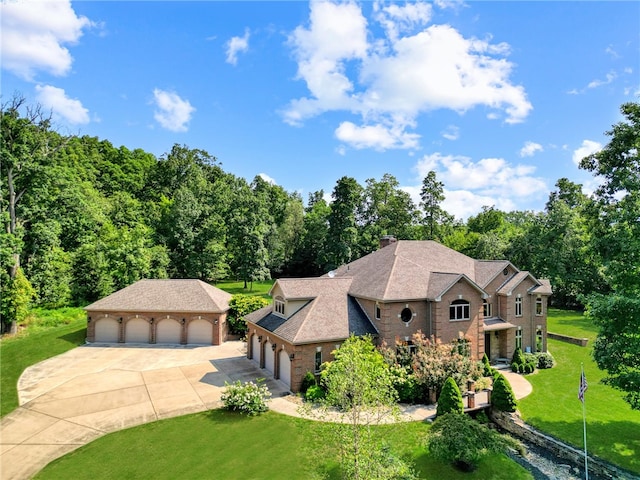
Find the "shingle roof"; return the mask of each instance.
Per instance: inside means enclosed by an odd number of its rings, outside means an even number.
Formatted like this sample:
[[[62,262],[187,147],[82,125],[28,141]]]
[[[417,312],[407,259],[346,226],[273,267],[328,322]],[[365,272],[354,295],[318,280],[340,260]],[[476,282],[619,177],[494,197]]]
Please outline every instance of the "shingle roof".
[[[512,291],[526,279],[529,278],[534,284],[529,290],[530,293],[535,293],[545,295],[551,295],[552,291],[551,286],[549,281],[545,279],[536,279],[529,271],[521,271],[514,275],[498,289],[496,293],[499,295],[511,295]]]
[[[167,312],[221,313],[229,309],[228,303],[231,298],[230,294],[199,280],[191,279],[147,279],[139,281],[87,306],[84,310],[93,311],[97,310],[105,311]]]
[[[432,298],[442,290],[431,282],[440,284],[446,274],[463,274],[472,281],[476,282],[476,261],[467,256],[433,241],[398,241],[339,268],[334,272],[336,277],[352,277],[353,281],[350,291],[353,296],[384,301],[397,301],[417,299]]]
[[[475,278],[477,284],[483,288],[487,286],[496,276],[509,266],[512,266],[517,272],[517,270],[508,260],[476,260]]]
[[[535,286],[530,289],[530,292],[533,293],[544,295],[551,295],[552,293],[552,288],[549,280],[547,279],[538,279],[538,281],[539,285]]]
[[[294,343],[309,343],[345,339],[352,333],[359,335],[377,333],[367,316],[355,299],[347,295],[352,278],[337,278],[322,277],[318,278],[290,279],[281,279],[277,281],[286,299],[308,299],[305,305],[287,319],[273,313],[270,306],[261,309],[246,316],[246,320],[272,332],[287,341]]]

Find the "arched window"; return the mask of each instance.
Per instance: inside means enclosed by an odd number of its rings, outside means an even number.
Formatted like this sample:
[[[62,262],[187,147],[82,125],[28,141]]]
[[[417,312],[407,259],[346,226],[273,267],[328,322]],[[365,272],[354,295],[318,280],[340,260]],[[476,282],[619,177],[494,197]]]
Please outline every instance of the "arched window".
[[[468,301],[464,300],[454,300],[450,305],[450,320],[453,321],[470,320],[470,305]]]

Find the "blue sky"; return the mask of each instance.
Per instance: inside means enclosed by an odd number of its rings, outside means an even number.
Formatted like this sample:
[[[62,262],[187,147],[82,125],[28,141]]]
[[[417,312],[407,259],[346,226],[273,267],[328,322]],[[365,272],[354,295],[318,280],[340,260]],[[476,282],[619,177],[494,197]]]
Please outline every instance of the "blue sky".
[[[445,185],[445,209],[462,219],[478,212],[484,204],[506,210],[541,209],[561,176],[583,184],[587,193],[595,187],[592,175],[577,168],[577,160],[608,142],[604,132],[620,119],[620,104],[640,100],[640,2],[406,2],[172,2],[2,1],[2,100],[16,91],[52,110],[59,132],[95,136],[132,149],[141,148],[161,157],[176,143],[209,151],[230,172],[250,180],[259,174],[306,198],[310,192],[323,189],[329,194],[340,176],[354,176],[360,183],[392,173],[417,202],[422,179],[432,168]]]

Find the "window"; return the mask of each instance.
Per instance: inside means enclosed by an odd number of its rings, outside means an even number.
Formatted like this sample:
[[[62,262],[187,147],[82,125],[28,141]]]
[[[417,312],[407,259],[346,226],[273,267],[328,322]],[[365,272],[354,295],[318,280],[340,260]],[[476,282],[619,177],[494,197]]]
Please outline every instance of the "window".
[[[317,347],[315,355],[315,372],[319,372],[321,368],[322,362],[322,354],[321,347]]]
[[[518,348],[522,349],[522,328],[520,327],[517,328],[515,335],[515,347]]]
[[[470,305],[468,301],[464,300],[457,300],[452,302],[450,306],[450,321],[470,320]]]
[[[285,312],[285,303],[281,297],[276,297],[274,300],[274,311],[279,314],[284,316]]]
[[[413,318],[413,313],[410,308],[406,307],[401,311],[400,315],[400,319],[404,322],[407,323],[411,321]]]
[[[541,352],[543,351],[543,334],[542,327],[538,324],[536,331],[536,351]]]
[[[543,314],[543,302],[542,297],[538,296],[536,299],[536,308],[535,312],[536,316],[542,316]]]
[[[521,317],[522,315],[522,298],[520,297],[516,297],[515,302],[515,316],[517,317]]]
[[[483,314],[485,318],[489,318],[492,317],[492,305],[488,300],[484,300],[483,305]]]
[[[381,316],[381,310],[379,305],[377,303],[375,306],[375,318],[378,320],[380,320]]]

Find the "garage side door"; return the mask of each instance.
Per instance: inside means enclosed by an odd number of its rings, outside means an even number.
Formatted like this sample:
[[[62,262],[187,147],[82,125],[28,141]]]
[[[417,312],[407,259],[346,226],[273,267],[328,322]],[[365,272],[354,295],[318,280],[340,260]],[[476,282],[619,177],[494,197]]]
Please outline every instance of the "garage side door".
[[[119,334],[119,323],[115,319],[109,318],[103,318],[96,321],[95,328],[95,342],[108,343],[117,343]]]
[[[252,340],[252,361],[256,362],[259,366],[260,362],[260,343],[259,339],[257,335],[253,335]]]
[[[274,353],[272,350],[272,346],[271,342],[267,341],[264,346],[264,354],[265,358],[264,363],[264,368],[273,374],[274,371]]]
[[[190,322],[188,328],[188,336],[187,343],[192,344],[201,344],[212,345],[213,341],[213,326],[210,322],[203,320],[195,320]]]
[[[288,353],[284,350],[279,351],[279,379],[289,387],[290,387],[291,383],[291,362]]]
[[[146,320],[133,318],[126,323],[125,330],[125,343],[149,343],[150,339],[150,324]]]
[[[165,319],[158,322],[156,328],[156,344],[180,344],[181,337],[182,325],[178,321],[170,319]]]

